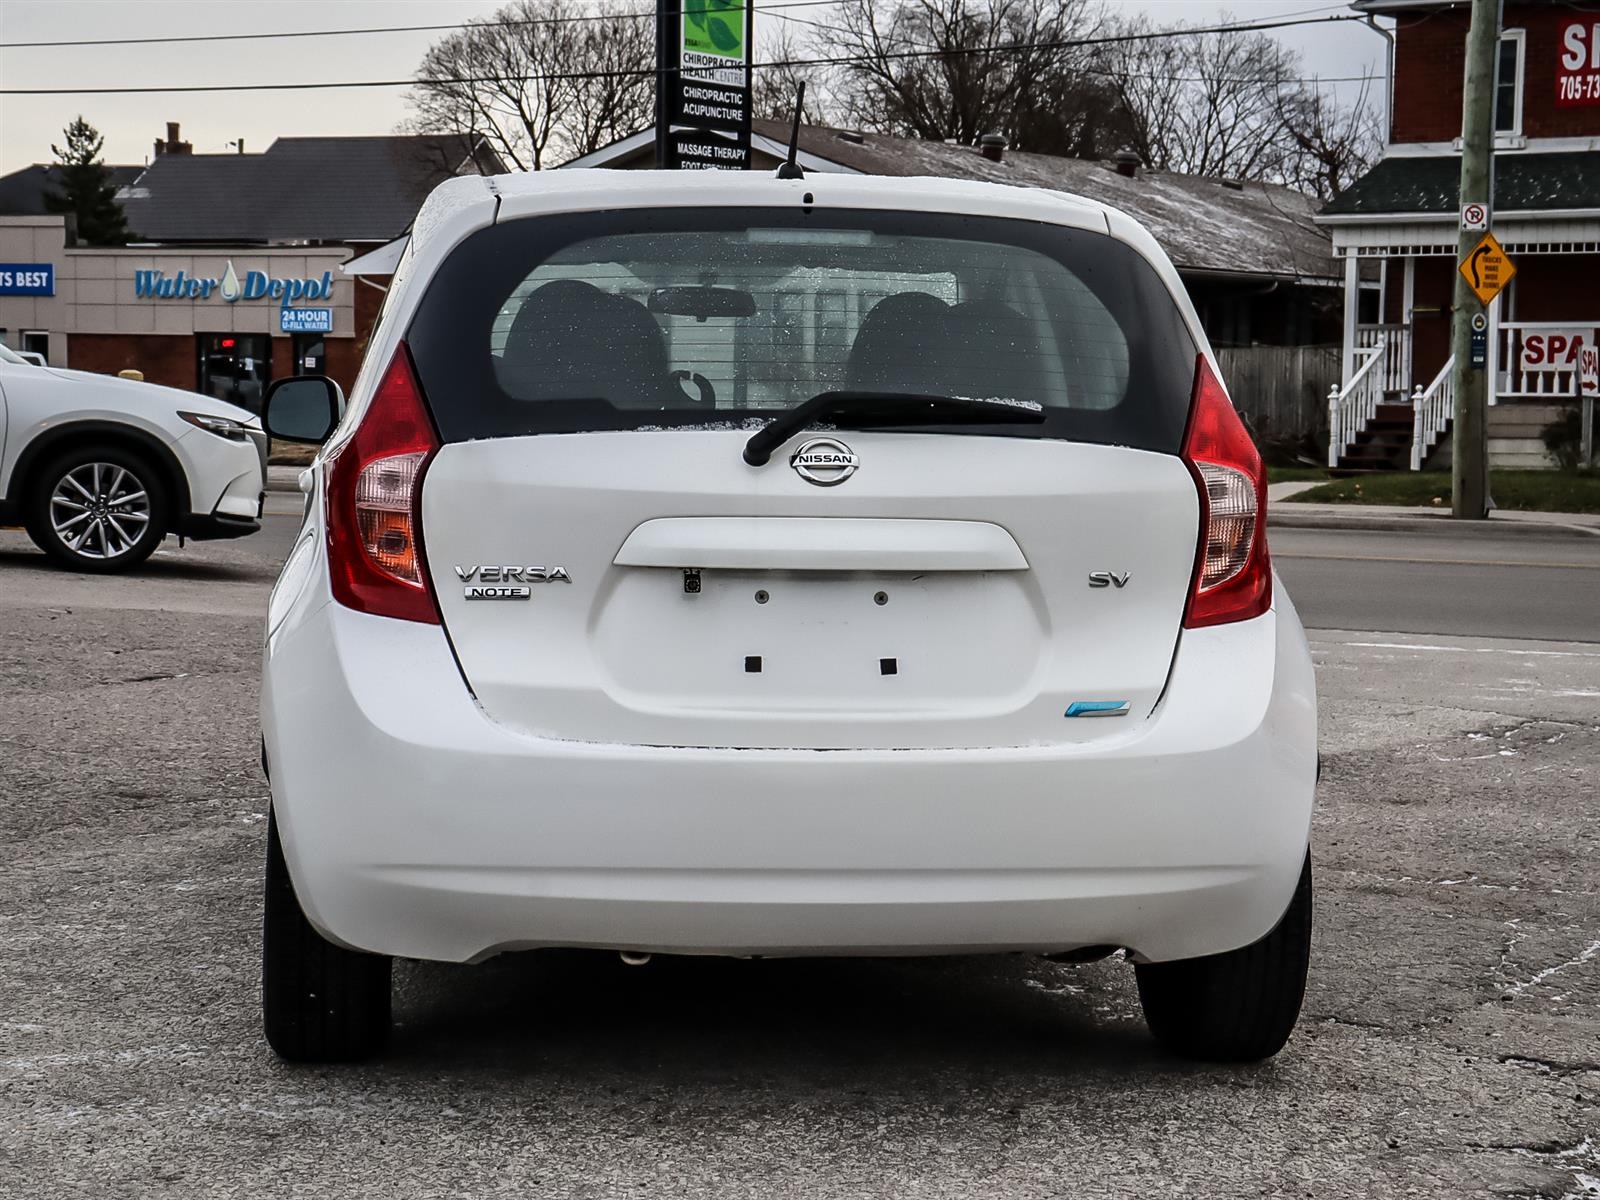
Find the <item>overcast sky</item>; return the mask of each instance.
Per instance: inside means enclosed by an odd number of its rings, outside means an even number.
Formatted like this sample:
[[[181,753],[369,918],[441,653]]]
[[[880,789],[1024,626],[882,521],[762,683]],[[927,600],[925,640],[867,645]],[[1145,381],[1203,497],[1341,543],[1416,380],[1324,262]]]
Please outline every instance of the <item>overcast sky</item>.
[[[436,33],[402,33],[224,43],[12,49],[9,43],[50,40],[341,29],[386,25],[446,24],[491,14],[505,0],[0,0],[0,79],[5,87],[127,86],[408,78]],[[178,121],[196,153],[223,153],[242,137],[248,151],[261,151],[278,136],[389,133],[406,115],[403,88],[303,92],[110,96],[0,96],[0,174],[51,158],[50,145],[61,140],[62,127],[80,112],[105,134],[108,163],[144,163],[167,121]],[[1303,54],[1308,75],[1342,76],[1383,69],[1384,42],[1377,34],[1354,23],[1278,30],[1274,35]],[[1206,0],[1111,0],[1111,8],[1148,13],[1160,23],[1214,22],[1224,10]],[[1324,0],[1233,0],[1226,11],[1237,19],[1346,12],[1345,6]],[[774,15],[757,18],[758,30],[774,22]]]

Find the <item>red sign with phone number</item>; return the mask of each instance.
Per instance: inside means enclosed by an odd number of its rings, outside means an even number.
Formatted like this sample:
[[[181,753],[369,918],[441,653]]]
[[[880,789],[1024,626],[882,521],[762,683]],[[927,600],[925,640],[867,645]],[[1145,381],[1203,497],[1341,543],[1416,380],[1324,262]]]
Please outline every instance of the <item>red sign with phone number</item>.
[[[1592,19],[1569,21],[1563,26],[1559,48],[1556,81],[1556,103],[1558,107],[1600,106],[1600,21]]]

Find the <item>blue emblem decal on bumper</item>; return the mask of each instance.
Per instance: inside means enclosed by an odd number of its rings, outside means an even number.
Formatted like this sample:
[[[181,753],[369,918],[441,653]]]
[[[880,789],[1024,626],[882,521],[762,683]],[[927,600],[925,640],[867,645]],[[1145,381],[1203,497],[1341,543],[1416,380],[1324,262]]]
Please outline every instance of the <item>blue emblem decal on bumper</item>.
[[[1110,717],[1127,715],[1130,710],[1130,701],[1075,701],[1069,705],[1064,714],[1067,718],[1086,717]]]

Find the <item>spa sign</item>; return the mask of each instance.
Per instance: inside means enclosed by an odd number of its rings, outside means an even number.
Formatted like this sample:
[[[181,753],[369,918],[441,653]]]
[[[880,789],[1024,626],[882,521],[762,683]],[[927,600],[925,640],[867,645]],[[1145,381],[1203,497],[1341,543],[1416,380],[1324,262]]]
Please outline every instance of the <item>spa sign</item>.
[[[141,269],[134,272],[135,294],[138,299],[163,300],[206,300],[216,296],[229,303],[240,301],[277,300],[285,308],[298,301],[328,300],[332,297],[333,280],[331,271],[324,271],[320,278],[275,277],[258,270],[248,270],[241,279],[230,259],[221,278],[191,276],[181,269],[170,276],[160,269]]]

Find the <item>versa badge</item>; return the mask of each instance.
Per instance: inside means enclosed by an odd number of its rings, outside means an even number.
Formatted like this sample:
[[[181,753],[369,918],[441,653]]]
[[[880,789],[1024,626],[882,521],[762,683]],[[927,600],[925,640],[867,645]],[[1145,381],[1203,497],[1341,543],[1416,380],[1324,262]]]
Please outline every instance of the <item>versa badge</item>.
[[[465,585],[463,595],[465,600],[529,600],[532,594],[531,583],[572,582],[567,570],[560,566],[458,566],[453,569]]]

